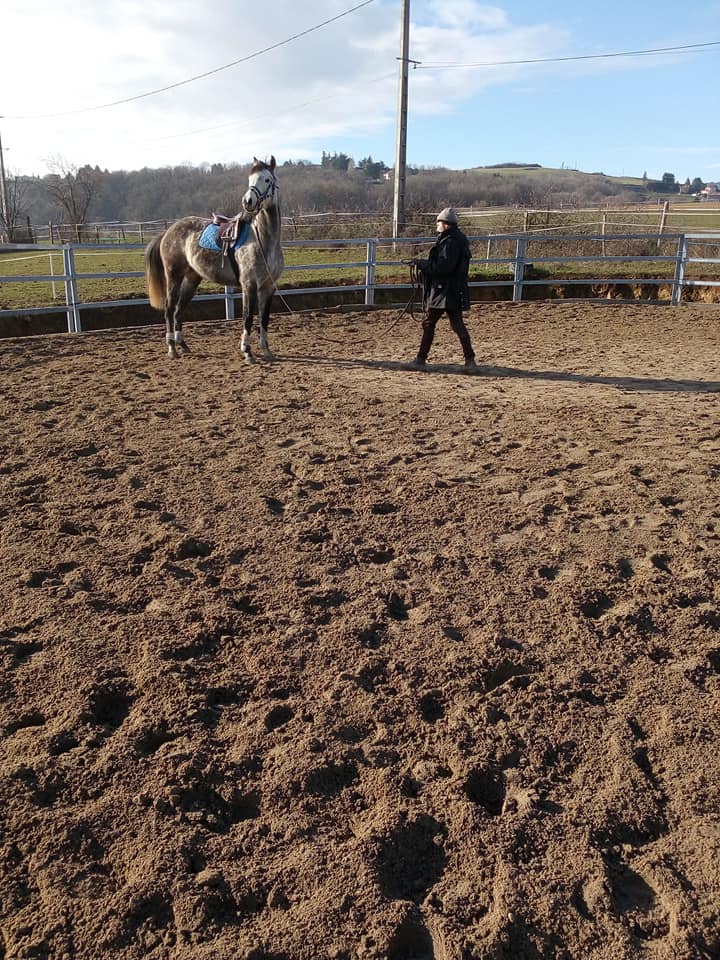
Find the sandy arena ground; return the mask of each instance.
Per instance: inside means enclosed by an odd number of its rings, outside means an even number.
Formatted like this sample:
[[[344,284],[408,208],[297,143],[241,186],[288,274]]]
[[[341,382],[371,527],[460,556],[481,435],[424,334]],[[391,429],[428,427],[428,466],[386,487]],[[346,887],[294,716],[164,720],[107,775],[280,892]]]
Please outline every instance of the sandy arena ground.
[[[188,324],[192,355],[170,362],[160,328],[0,341],[0,959],[11,960],[684,960],[720,957],[720,348],[720,306],[655,307],[567,303],[475,306],[469,320],[481,370],[465,376],[448,322],[441,320],[428,374],[405,370],[419,343],[419,322],[396,311],[276,317],[270,332],[277,363],[243,363],[237,324]]]

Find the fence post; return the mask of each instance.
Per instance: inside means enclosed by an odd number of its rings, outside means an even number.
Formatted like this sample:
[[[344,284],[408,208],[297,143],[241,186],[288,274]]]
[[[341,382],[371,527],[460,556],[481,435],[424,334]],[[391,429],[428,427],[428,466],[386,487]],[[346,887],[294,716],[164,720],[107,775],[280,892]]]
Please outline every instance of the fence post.
[[[235,320],[235,311],[234,307],[235,303],[233,296],[234,288],[226,286],[224,288],[225,318],[227,320]]]
[[[49,254],[49,260],[50,274],[53,278],[51,282],[52,296],[54,301],[57,297],[57,293],[56,286],[54,278],[54,273],[53,254],[51,251]]]
[[[63,246],[63,263],[65,291],[67,309],[68,333],[81,333],[80,313],[78,305],[77,283],[75,267],[74,254],[73,248],[69,244]]]
[[[522,301],[522,292],[525,267],[526,241],[525,237],[518,237],[516,243],[516,250],[513,291],[513,302],[517,303]]]
[[[688,256],[688,242],[685,235],[679,237],[676,258],[674,281],[672,287],[671,304],[675,306],[679,305],[682,300],[683,287],[685,276],[686,265]]]
[[[377,242],[374,238],[367,241],[366,258],[365,299],[365,305],[370,306],[374,305],[375,286],[376,274]]]
[[[669,201],[665,201],[663,205],[658,234],[657,248],[659,249],[661,245],[661,237],[665,229],[669,206]]]

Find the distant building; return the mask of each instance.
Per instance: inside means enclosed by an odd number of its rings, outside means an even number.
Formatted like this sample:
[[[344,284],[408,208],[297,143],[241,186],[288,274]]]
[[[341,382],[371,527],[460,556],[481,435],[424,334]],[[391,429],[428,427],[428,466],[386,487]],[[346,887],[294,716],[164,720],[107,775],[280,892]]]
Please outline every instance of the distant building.
[[[699,194],[701,199],[720,200],[720,186],[716,183],[708,183]]]

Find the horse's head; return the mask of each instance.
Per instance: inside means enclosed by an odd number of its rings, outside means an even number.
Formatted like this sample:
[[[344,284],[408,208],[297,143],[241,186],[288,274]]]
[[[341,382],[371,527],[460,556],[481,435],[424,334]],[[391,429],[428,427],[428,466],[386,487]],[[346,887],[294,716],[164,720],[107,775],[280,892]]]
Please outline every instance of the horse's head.
[[[273,202],[277,188],[277,183],[275,175],[276,162],[273,155],[268,164],[255,158],[249,175],[248,188],[242,199],[243,209],[250,214],[254,214],[260,211],[264,206],[268,206]]]

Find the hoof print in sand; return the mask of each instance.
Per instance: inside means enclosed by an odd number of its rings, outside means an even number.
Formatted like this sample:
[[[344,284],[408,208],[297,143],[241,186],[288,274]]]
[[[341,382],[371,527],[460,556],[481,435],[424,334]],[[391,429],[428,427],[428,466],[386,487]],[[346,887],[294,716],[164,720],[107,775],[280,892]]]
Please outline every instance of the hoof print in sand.
[[[483,809],[490,817],[497,817],[501,815],[504,806],[506,789],[505,780],[501,771],[489,767],[473,770],[465,780],[464,791],[469,800]]]
[[[262,496],[262,499],[268,512],[276,516],[283,516],[285,509],[285,504],[276,498],[269,496]]]
[[[445,827],[429,815],[421,815],[416,819],[400,823],[387,835],[378,840],[375,858],[375,870],[382,894],[391,899],[419,902],[423,900],[428,890],[440,880],[446,868],[447,858],[443,845],[446,832]]]
[[[175,559],[179,560],[196,559],[208,558],[213,552],[213,546],[205,541],[192,537],[188,537],[180,543],[175,553]]]
[[[387,952],[387,960],[440,960],[435,954],[433,940],[428,930],[424,924],[418,910],[414,907],[403,919],[393,934],[389,942]]]
[[[601,591],[594,591],[581,602],[579,608],[581,613],[585,618],[593,620],[599,619],[607,613],[613,606],[613,601]]]
[[[430,691],[421,697],[419,703],[419,712],[423,720],[427,723],[434,723],[441,719],[445,714],[445,706],[442,697],[438,691]]]
[[[293,710],[287,705],[282,704],[274,707],[267,714],[264,721],[264,726],[269,732],[280,728],[287,724],[294,716]]]
[[[387,615],[392,619],[398,621],[406,621],[409,616],[409,607],[405,598],[395,591],[392,591],[386,595],[386,605]]]
[[[532,671],[530,667],[522,663],[518,663],[510,659],[504,659],[495,665],[486,668],[481,678],[482,685],[485,693],[491,693],[506,685],[514,689],[527,687],[532,679]]]
[[[656,890],[643,876],[614,854],[606,854],[604,858],[606,873],[606,884],[612,909],[614,913],[627,927],[631,933],[643,940],[656,940],[667,936],[669,932],[669,917]]]
[[[310,772],[304,780],[303,788],[305,793],[318,797],[332,797],[337,795],[357,781],[359,776],[356,765],[351,762],[342,762],[338,763],[330,762]]]
[[[90,693],[85,718],[89,722],[113,731],[119,728],[128,716],[132,702],[132,697],[129,685],[123,680],[118,679],[101,683],[93,687]]]

